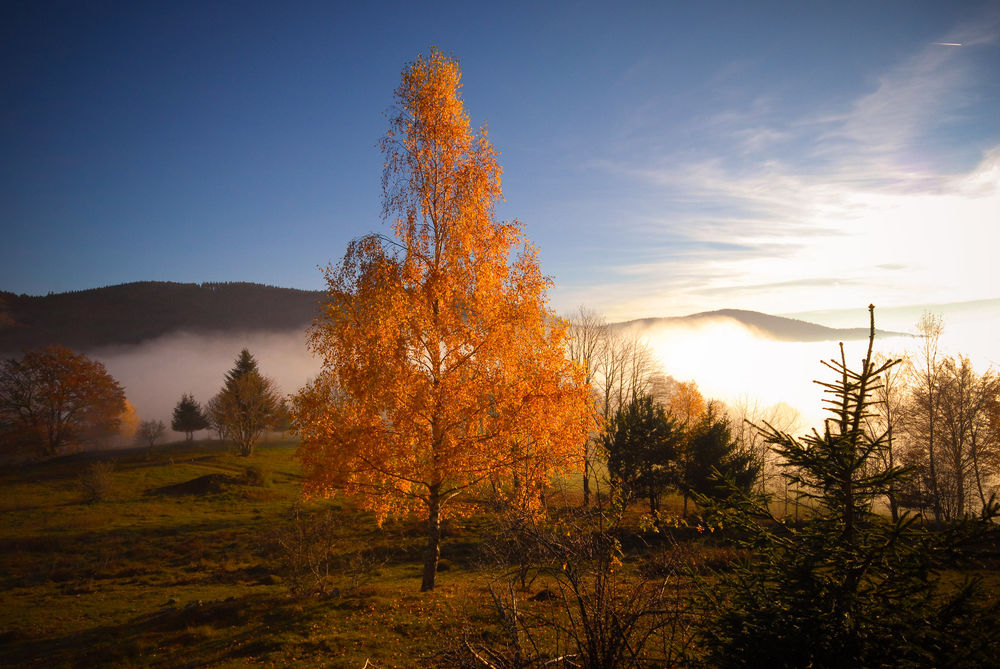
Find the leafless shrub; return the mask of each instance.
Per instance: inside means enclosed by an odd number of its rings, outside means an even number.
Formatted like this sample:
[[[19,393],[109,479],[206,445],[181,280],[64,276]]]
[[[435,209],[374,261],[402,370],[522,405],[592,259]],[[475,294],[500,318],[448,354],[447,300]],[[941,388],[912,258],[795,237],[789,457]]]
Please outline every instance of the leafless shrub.
[[[79,480],[84,496],[84,502],[91,503],[106,500],[114,490],[114,479],[113,475],[114,467],[114,462],[92,462],[80,475]]]
[[[289,512],[287,522],[274,532],[272,542],[289,588],[295,595],[334,596],[356,591],[373,576],[386,560],[373,548],[367,546],[358,551],[356,539],[339,536],[337,531],[343,524],[333,508],[307,509],[296,503]]]
[[[605,517],[596,516],[584,522],[532,523],[515,520],[508,525],[512,534],[509,545],[526,547],[529,560],[504,563],[507,571],[490,586],[490,606],[501,629],[498,639],[468,634],[453,651],[452,660],[463,666],[503,668],[570,667],[589,668],[675,666],[688,654],[694,614],[689,582],[682,560],[673,558],[670,548],[661,555],[655,572],[639,570],[627,563],[614,527],[608,528]],[[535,582],[544,587],[530,599],[523,594]]]

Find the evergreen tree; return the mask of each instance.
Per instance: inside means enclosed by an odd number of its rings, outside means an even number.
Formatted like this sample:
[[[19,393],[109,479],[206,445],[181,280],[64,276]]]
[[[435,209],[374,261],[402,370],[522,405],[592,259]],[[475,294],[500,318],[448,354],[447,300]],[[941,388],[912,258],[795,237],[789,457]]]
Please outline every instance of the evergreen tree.
[[[954,525],[941,532],[931,532],[904,514],[896,523],[874,511],[874,503],[908,472],[885,464],[880,452],[887,447],[886,434],[866,431],[871,394],[878,388],[879,376],[899,361],[873,364],[874,306],[872,312],[868,352],[858,373],[847,368],[841,345],[841,361],[823,362],[838,374],[838,381],[822,384],[832,396],[824,432],[796,438],[765,425],[761,430],[787,465],[784,476],[796,483],[812,507],[813,515],[799,527],[788,524],[771,516],[766,499],[737,494],[715,509],[729,526],[737,527],[751,558],[712,582],[706,590],[711,611],[703,631],[711,667],[842,667],[991,666],[1000,652],[1000,626],[997,604],[983,605],[974,582],[951,588],[936,573],[945,555],[949,569],[969,546],[996,543],[998,507],[991,503],[979,519]]]
[[[261,375],[256,361],[247,349],[243,349],[237,358],[232,369],[226,373],[223,389],[209,402],[207,413],[211,423],[219,431],[220,437],[234,442],[238,455],[246,457],[251,455],[255,443],[271,423],[280,406],[280,400],[273,381]]]
[[[668,487],[677,482],[678,466],[677,461],[679,448],[683,439],[683,432],[676,422],[667,416],[663,407],[649,395],[639,395],[616,412],[603,437],[603,445],[608,455],[608,469],[623,504],[633,497],[642,496],[648,498],[651,514],[659,510],[659,498]]]
[[[185,432],[187,441],[193,440],[193,433],[198,430],[207,429],[210,425],[209,421],[198,402],[189,394],[184,394],[174,409],[171,424],[172,431]]]
[[[257,361],[247,348],[243,348],[235,361],[234,366],[231,370],[226,373],[225,378],[226,387],[230,387],[236,380],[249,373],[260,374]]]
[[[685,495],[695,499],[723,497],[731,494],[733,487],[741,491],[749,491],[758,475],[760,466],[749,453],[741,453],[733,436],[730,421],[725,415],[719,414],[713,404],[709,404],[708,408],[691,430],[687,442],[688,456],[685,461],[680,486]]]

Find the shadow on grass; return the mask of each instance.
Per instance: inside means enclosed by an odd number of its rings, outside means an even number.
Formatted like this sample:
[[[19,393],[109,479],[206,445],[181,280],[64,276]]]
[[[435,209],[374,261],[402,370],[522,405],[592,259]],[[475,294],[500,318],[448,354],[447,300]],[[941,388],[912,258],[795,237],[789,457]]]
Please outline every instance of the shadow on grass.
[[[322,612],[320,606],[304,607],[294,600],[266,595],[250,595],[245,597],[191,604],[180,608],[169,606],[153,613],[138,616],[122,624],[101,626],[52,638],[27,638],[11,631],[0,637],[0,666],[45,667],[61,666],[74,667],[117,666],[132,664],[147,666],[195,667],[233,659],[251,659],[279,649],[288,641],[282,638],[290,634],[305,635],[311,622]]]

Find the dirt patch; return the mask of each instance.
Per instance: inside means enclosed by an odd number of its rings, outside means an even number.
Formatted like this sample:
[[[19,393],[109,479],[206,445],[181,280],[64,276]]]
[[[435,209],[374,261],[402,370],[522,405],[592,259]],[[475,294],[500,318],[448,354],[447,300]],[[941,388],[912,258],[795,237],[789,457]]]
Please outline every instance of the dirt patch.
[[[148,492],[152,495],[175,496],[197,496],[213,494],[223,492],[231,486],[244,484],[244,478],[215,473],[204,475],[188,481],[161,487]]]

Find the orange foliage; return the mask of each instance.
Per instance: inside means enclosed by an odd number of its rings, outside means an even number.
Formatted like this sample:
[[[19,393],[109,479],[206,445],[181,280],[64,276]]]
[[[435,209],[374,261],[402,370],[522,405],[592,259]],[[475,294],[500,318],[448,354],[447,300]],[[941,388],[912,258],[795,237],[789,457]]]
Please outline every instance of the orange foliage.
[[[291,413],[302,440],[299,452],[307,477],[307,492],[328,495],[341,488],[353,493],[380,518],[420,507],[428,513],[428,551],[423,589],[433,588],[440,515],[444,507],[475,498],[485,484],[516,480],[520,503],[538,503],[530,491],[577,459],[590,427],[589,390],[576,367],[564,355],[566,327],[546,306],[547,279],[541,274],[534,247],[524,238],[521,223],[496,221],[493,208],[501,197],[500,166],[484,129],[473,134],[459,94],[461,73],[456,63],[434,49],[408,66],[396,91],[398,111],[381,146],[386,158],[383,183],[385,216],[393,220],[394,240],[374,235],[352,242],[339,266],[327,269],[328,296],[311,331],[311,348],[325,360],[321,375],[297,394]]]
[[[699,391],[696,382],[678,382],[673,388],[668,401],[668,405],[671,415],[685,426],[693,426],[705,413],[707,406],[704,398]]]
[[[126,406],[123,388],[107,373],[104,365],[62,346],[49,346],[26,351],[21,360],[7,359],[0,367],[0,425],[8,425],[17,434],[20,441],[34,441],[44,455],[54,455],[63,447],[79,447],[117,433]]]
[[[140,419],[133,405],[126,399],[124,403],[124,408],[119,418],[119,427],[118,434],[123,444],[132,444],[135,440],[140,423]]]

